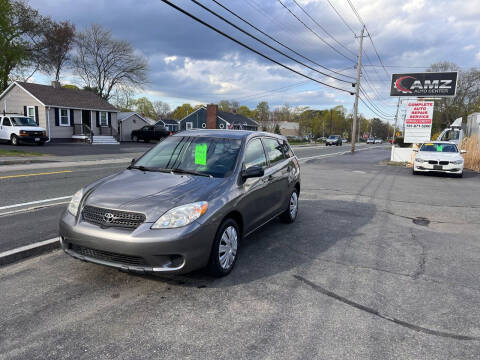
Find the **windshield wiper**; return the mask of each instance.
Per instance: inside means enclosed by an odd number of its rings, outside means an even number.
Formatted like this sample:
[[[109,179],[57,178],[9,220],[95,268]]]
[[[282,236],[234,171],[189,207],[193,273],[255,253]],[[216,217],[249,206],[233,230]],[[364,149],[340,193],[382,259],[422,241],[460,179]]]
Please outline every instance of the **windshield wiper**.
[[[192,170],[187,170],[178,168],[174,168],[170,170],[173,174],[173,172],[184,174],[188,174],[207,177],[213,178],[213,176],[209,174]]]
[[[128,169],[137,169],[142,171],[159,172],[170,173],[171,171],[172,170],[162,168],[148,167],[146,167],[142,165],[138,166],[134,165],[131,165],[126,168]]]

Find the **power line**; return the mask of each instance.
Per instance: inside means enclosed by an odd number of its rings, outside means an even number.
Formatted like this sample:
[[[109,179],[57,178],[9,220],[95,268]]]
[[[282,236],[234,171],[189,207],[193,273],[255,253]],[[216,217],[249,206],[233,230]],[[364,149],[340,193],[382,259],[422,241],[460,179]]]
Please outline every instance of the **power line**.
[[[393,120],[394,117],[390,118],[391,117],[382,116],[384,115],[379,114],[375,111],[365,102],[364,101],[361,96],[360,98],[359,96],[359,100],[373,113],[381,118],[383,118],[388,119],[386,118]]]
[[[318,70],[298,60],[270,45],[264,41],[253,35],[248,32],[217,13],[196,0],[190,0],[194,3],[210,13],[243,33],[248,36],[256,40],[262,44],[282,55],[295,62],[301,65],[306,67],[311,70],[323,75],[339,81],[352,84],[352,82],[348,80],[341,79]]]
[[[245,101],[250,99],[251,98],[262,97],[272,93],[279,92],[288,89],[304,85],[305,85],[310,82],[308,81],[304,81],[299,83],[293,84],[278,88],[264,91],[257,93],[258,94],[249,95],[235,99],[235,100],[240,101]]]
[[[332,8],[341,20],[350,31],[355,35],[355,31],[352,28],[346,21],[331,2],[332,1],[328,0],[327,1]]]
[[[381,58],[374,43],[370,33],[369,32],[365,24],[357,10],[353,4],[351,0],[347,0],[347,1],[360,23],[362,25],[365,27],[366,31],[376,55],[388,78],[390,78],[390,75],[385,67]]]
[[[320,40],[334,51],[343,57],[352,62],[355,63],[355,60],[352,59],[347,56],[330,44],[326,41],[316,32],[298,17],[280,0],[277,1],[286,9],[286,10],[309,30]]]
[[[381,109],[375,104],[374,105],[373,101],[365,91],[361,88],[360,89],[361,92],[364,96],[365,100],[369,102],[370,105],[374,108],[381,114],[386,117],[390,117],[391,115],[393,118],[393,114],[390,114],[385,111]]]
[[[349,49],[341,43],[334,37],[320,24],[309,14],[308,14],[302,6],[295,0],[292,1],[302,10],[302,12],[309,18],[321,29],[322,29],[325,34],[326,34],[334,41],[343,48],[355,56],[357,55],[354,53]]]
[[[315,61],[301,54],[279,41],[262,30],[248,21],[237,14],[216,0],[211,0],[216,4],[231,14],[251,27],[270,39],[280,45],[289,50],[295,54],[308,61],[324,69],[336,74],[349,78],[354,79],[354,77],[342,74],[323,65],[322,65]]]
[[[255,49],[236,39],[215,27],[211,25],[192,14],[174,4],[167,0],[161,0],[161,1],[194,20],[209,28],[214,31],[247,49],[268,60],[278,65],[299,75],[315,82],[331,88],[351,94],[351,91],[340,88],[326,83],[311,77],[284,64],[266,55]]]
[[[409,68],[416,69],[414,68],[426,69],[430,67],[431,66],[411,66],[393,65],[383,65],[387,68]],[[374,64],[365,64],[362,66],[373,67],[383,67],[382,65]]]

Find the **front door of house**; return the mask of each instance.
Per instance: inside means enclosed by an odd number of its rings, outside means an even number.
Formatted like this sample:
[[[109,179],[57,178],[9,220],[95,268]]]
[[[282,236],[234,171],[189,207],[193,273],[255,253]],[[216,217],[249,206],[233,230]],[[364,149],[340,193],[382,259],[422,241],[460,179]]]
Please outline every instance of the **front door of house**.
[[[88,110],[82,110],[82,123],[83,125],[87,125],[90,129],[91,127],[91,112]]]

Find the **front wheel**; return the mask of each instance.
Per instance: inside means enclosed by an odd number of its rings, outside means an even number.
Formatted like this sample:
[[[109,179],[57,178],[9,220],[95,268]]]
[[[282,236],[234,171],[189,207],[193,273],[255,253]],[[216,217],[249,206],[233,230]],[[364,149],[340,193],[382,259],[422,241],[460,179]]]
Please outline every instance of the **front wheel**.
[[[13,146],[17,146],[19,144],[18,137],[16,135],[12,135],[11,138],[11,143]]]
[[[279,216],[280,220],[284,223],[293,223],[296,219],[298,212],[298,194],[297,190],[294,190],[291,194],[288,206],[286,210]]]
[[[42,142],[38,142],[37,145],[39,146],[43,146],[45,142],[41,141]]]
[[[135,142],[139,142],[139,140],[137,136],[135,134],[132,138],[132,141]]]
[[[239,227],[236,221],[232,219],[226,219],[220,226],[217,232],[212,248],[208,267],[210,274],[216,277],[222,277],[228,275],[232,270],[236,262],[239,243],[241,238],[241,234],[239,230]]]

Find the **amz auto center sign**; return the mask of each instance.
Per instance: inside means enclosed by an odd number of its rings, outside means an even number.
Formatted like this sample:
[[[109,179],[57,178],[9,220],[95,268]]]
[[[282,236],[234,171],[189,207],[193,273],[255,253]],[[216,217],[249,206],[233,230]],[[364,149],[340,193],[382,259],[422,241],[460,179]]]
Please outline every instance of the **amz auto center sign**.
[[[421,143],[431,141],[431,135],[433,111],[434,103],[425,101],[411,101],[407,103],[405,122],[405,134],[404,141],[406,143]]]
[[[411,97],[455,97],[458,73],[456,72],[428,72],[424,73],[392,74],[392,79],[390,96]]]

